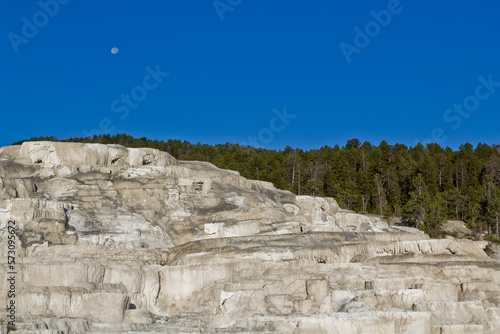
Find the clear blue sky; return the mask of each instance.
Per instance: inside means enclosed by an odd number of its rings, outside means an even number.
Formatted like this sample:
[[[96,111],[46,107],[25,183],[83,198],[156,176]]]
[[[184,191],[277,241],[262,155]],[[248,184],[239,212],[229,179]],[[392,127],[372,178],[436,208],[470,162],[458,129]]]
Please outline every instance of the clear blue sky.
[[[250,144],[249,137],[261,147],[281,149],[287,145],[306,149],[345,143],[351,137],[378,145],[382,140],[414,146],[416,142],[432,139],[455,149],[462,143],[500,143],[500,25],[498,21],[500,3],[494,0],[470,1],[393,0],[389,1],[311,1],[217,0],[193,1],[151,0],[147,1],[47,0],[38,1],[2,0],[0,4],[0,108],[1,112],[0,147],[24,138],[53,135],[59,138],[85,135],[93,130],[159,139],[178,139],[212,144],[229,142]],[[453,109],[453,104],[465,104],[470,111]],[[285,106],[289,118],[277,118]],[[150,76],[158,67],[162,75]],[[117,47],[120,53],[112,54],[111,47]],[[481,84],[480,76],[491,84]],[[379,13],[378,24],[372,12]]]

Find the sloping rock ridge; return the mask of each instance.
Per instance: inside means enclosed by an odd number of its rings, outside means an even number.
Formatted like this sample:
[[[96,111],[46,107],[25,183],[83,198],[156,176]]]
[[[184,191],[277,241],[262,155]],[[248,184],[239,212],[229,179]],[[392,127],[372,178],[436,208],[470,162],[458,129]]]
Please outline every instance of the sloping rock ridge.
[[[15,324],[18,332],[29,333],[418,333],[500,333],[500,266],[483,252],[487,243],[455,239],[432,240],[425,234],[410,228],[388,226],[379,219],[341,210],[334,199],[295,195],[275,188],[270,183],[245,179],[236,172],[217,168],[210,163],[178,161],[168,154],[157,150],[126,148],[116,145],[40,142],[27,142],[18,146],[0,148],[0,255],[4,269],[0,276],[0,305],[10,305],[12,284],[9,264],[9,222],[15,222]],[[8,311],[0,320],[2,333],[7,333]]]

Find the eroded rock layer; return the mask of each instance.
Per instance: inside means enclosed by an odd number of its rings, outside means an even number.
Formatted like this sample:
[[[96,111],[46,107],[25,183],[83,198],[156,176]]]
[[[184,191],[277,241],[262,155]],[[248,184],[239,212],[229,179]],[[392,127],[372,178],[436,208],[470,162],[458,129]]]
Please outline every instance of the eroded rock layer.
[[[8,275],[8,221],[16,221],[16,328],[26,333],[115,333],[119,332],[222,333],[500,333],[500,266],[483,252],[486,243],[455,239],[430,240],[427,235],[410,228],[389,226],[378,219],[341,210],[334,199],[300,196],[274,188],[270,183],[245,179],[236,172],[217,168],[209,163],[178,161],[167,153],[151,149],[128,149],[118,145],[39,142],[30,142],[0,149],[0,253],[4,269],[0,278],[0,305],[10,303]]]

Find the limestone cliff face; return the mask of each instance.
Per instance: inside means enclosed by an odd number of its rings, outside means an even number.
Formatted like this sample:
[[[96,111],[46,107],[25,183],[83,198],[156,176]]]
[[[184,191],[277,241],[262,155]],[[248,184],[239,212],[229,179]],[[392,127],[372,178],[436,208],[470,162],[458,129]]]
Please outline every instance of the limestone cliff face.
[[[7,280],[8,221],[16,221],[17,280],[16,285],[17,327],[25,332],[42,333],[182,332],[357,333],[500,333],[500,267],[483,252],[486,243],[454,239],[433,240],[417,230],[389,226],[377,219],[341,210],[334,199],[300,196],[274,188],[271,183],[247,180],[234,171],[222,170],[208,163],[178,161],[167,153],[151,149],[128,149],[118,145],[39,142],[30,142],[0,149],[0,254],[4,270],[0,276],[0,304],[7,306],[9,286]]]

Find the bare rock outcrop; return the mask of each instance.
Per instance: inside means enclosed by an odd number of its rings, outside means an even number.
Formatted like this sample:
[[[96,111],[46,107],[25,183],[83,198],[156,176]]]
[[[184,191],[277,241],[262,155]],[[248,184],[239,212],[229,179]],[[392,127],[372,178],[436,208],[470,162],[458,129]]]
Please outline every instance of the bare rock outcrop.
[[[445,233],[454,237],[460,238],[471,237],[473,236],[473,232],[466,226],[465,222],[461,221],[453,220],[447,220],[449,221],[445,221],[442,227],[442,231]]]
[[[389,226],[379,219],[340,209],[335,199],[296,195],[274,188],[270,183],[245,179],[234,171],[220,169],[209,163],[178,161],[167,153],[151,149],[131,149],[116,145],[40,142],[27,142],[18,146],[0,148],[0,255],[4,269],[0,277],[0,305],[10,305],[9,235],[15,235],[15,297],[17,329],[27,333],[117,333],[122,332],[217,333],[499,333],[500,328],[500,265],[485,254],[486,242],[457,239],[432,240],[420,231]],[[10,222],[15,222],[15,232],[9,233]],[[8,317],[0,320],[6,326]]]

